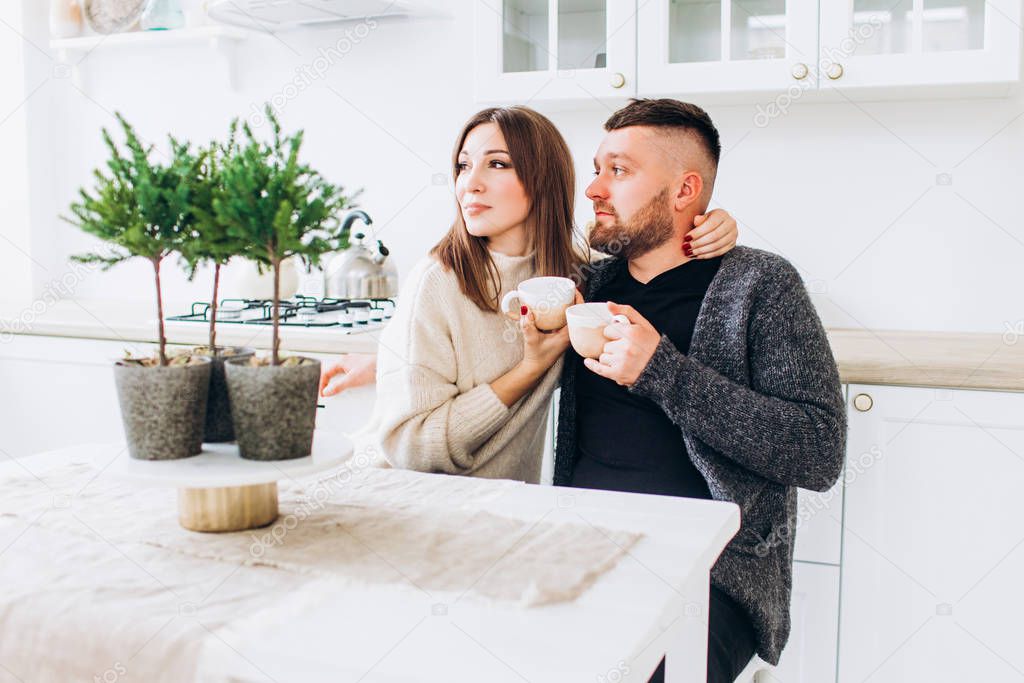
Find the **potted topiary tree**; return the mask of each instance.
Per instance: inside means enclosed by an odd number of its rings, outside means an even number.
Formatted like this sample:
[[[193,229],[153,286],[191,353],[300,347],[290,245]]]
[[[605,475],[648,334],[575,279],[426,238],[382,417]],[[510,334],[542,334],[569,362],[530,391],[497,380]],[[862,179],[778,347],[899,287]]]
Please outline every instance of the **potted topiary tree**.
[[[186,353],[169,360],[167,353],[160,274],[165,259],[181,246],[190,229],[192,189],[191,175],[197,160],[189,145],[170,138],[170,161],[164,165],[150,160],[152,148],[144,146],[131,126],[118,114],[125,137],[124,154],[105,129],[101,132],[110,156],[106,164],[109,175],[96,168],[94,191],[79,190],[79,200],[70,205],[71,216],[63,219],[111,245],[111,252],[73,256],[74,261],[98,264],[106,269],[136,256],[151,262],[155,283],[158,324],[158,355],[152,358],[125,358],[115,363],[115,379],[129,452],[132,458],[158,460],[182,458],[200,453],[210,373],[210,359]]]
[[[224,368],[225,360],[253,357],[255,350],[245,347],[219,347],[216,342],[216,329],[221,269],[231,258],[245,253],[248,243],[229,230],[227,225],[219,219],[213,207],[213,200],[221,183],[220,164],[233,153],[237,146],[234,126],[226,147],[214,142],[196,157],[196,164],[191,175],[193,189],[189,208],[193,215],[190,237],[180,246],[179,252],[186,267],[189,279],[193,280],[200,265],[210,265],[213,269],[211,304],[208,310],[208,342],[206,346],[193,349],[193,354],[210,356],[211,371],[203,440],[214,443],[234,441],[235,437]]]
[[[273,272],[272,341],[270,357],[232,360],[226,364],[226,376],[237,440],[242,457],[257,460],[281,460],[307,456],[312,448],[320,368],[318,360],[294,356],[283,360],[280,354],[280,271],[283,260],[297,256],[307,268],[318,264],[322,255],[348,246],[340,228],[338,214],[352,202],[341,187],[328,183],[320,174],[298,160],[304,132],[285,137],[270,106],[265,113],[272,130],[269,143],[258,140],[247,123],[241,127],[243,140],[220,164],[220,182],[212,201],[215,215],[231,235],[248,243],[245,257]]]

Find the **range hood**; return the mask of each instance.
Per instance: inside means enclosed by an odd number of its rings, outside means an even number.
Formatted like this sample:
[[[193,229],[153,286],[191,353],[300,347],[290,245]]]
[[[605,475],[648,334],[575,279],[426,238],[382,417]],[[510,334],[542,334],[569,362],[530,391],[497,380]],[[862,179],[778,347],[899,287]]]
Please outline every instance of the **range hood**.
[[[216,21],[254,29],[271,31],[306,25],[363,20],[372,17],[403,16],[411,14],[415,3],[408,0],[206,0],[206,10],[210,17]]]

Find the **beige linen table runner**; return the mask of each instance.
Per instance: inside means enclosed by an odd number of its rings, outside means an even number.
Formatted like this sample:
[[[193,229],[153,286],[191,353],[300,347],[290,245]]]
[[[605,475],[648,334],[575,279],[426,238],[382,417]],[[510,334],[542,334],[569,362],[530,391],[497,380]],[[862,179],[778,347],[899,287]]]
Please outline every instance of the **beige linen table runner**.
[[[128,666],[126,651],[139,652],[130,663],[134,673],[173,674],[188,680],[203,647],[217,646],[217,629],[267,606],[276,597],[330,584],[345,586],[399,584],[425,591],[525,607],[572,601],[619,561],[643,535],[574,522],[556,521],[538,513],[530,520],[499,514],[501,495],[521,483],[345,466],[325,476],[280,482],[280,518],[268,528],[225,534],[197,534],[178,527],[175,490],[142,488],[102,475],[92,462],[71,462],[37,475],[26,470],[0,476],[0,660],[28,667],[17,674],[30,680],[54,675],[91,677]]]

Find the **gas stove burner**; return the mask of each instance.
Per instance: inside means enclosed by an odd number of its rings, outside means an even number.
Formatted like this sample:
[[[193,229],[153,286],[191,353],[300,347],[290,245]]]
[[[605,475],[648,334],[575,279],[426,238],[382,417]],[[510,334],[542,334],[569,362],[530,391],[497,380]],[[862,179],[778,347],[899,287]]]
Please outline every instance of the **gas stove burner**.
[[[281,301],[278,308],[279,324],[283,326],[330,328],[340,328],[347,333],[381,328],[392,317],[396,303],[390,299],[351,299],[319,298],[302,295],[297,295],[290,299]],[[223,299],[217,307],[217,323],[261,325],[271,325],[273,321],[273,301],[257,299]],[[212,307],[206,302],[194,302],[189,314],[167,317],[167,321],[197,322],[208,323]]]

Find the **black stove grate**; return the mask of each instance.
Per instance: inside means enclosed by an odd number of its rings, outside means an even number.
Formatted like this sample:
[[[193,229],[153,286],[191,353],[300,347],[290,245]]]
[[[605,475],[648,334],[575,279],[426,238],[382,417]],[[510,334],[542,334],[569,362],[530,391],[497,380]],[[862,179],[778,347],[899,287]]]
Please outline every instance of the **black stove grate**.
[[[282,326],[309,327],[332,327],[355,328],[382,324],[393,316],[396,303],[391,299],[350,299],[320,298],[302,295],[281,301],[279,307],[279,321]],[[228,324],[273,325],[273,301],[261,299],[222,299],[218,307],[217,322]],[[211,303],[194,301],[188,314],[167,317],[167,321],[209,322]]]

